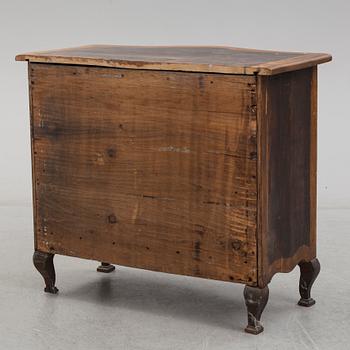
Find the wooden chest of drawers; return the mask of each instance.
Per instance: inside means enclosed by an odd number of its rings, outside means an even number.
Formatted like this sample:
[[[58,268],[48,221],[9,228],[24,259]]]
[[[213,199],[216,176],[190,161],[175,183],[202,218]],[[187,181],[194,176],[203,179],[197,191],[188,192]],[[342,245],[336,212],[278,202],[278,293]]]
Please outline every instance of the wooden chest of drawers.
[[[268,298],[268,284],[275,272],[289,272],[299,263],[301,270],[299,305],[310,306],[315,302],[310,296],[311,286],[319,271],[319,264],[316,258],[316,148],[317,64],[331,60],[330,55],[276,52],[218,47],[144,47],[102,46],[98,45],[19,55],[15,59],[29,61],[29,77],[33,178],[35,252],[33,262],[46,281],[45,292],[56,293],[53,255],[60,254],[102,261],[99,271],[109,272],[115,269],[111,263],[152,270],[246,284],[244,294],[248,311],[247,332],[258,334],[263,330],[260,317]]]

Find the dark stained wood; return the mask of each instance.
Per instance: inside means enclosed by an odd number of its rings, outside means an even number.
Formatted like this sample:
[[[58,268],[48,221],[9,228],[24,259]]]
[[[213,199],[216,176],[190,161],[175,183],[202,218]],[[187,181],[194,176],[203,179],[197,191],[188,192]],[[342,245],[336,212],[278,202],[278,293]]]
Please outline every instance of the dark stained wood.
[[[32,101],[35,198],[36,218],[36,249],[44,252],[68,255],[159,271],[238,282],[257,285],[256,222],[257,192],[256,181],[256,77],[244,76],[135,70],[44,64],[30,64],[30,81]]]
[[[80,47],[29,53],[17,55],[16,60],[22,61],[69,64],[101,66],[107,67],[141,69],[208,72],[215,73],[261,75],[271,75],[314,66],[329,61],[333,58],[329,54],[317,53],[283,52],[226,47],[180,46],[128,46],[106,45],[90,45]]]
[[[258,217],[259,285],[263,286],[267,284],[275,272],[287,272],[294,268],[301,260],[310,260],[314,258],[316,253],[315,237],[316,223],[316,129],[316,91],[315,72],[312,68],[270,77],[262,77],[258,79],[258,147],[258,161],[259,173],[258,186],[259,200]]]
[[[245,329],[245,332],[257,335],[257,334],[262,333],[264,329],[260,320],[263,311],[268,301],[269,293],[268,285],[263,288],[253,287],[249,286],[245,286],[244,293],[245,302],[247,309],[248,320],[248,324]]]
[[[55,285],[55,281],[56,279],[54,266],[53,262],[54,254],[49,253],[35,250],[33,257],[33,261],[34,265],[44,279],[46,285],[44,291],[53,294],[57,294],[58,290]]]
[[[310,203],[309,207],[310,211],[310,244],[312,256],[316,257],[316,243],[317,221],[317,93],[318,89],[317,86],[318,82],[317,77],[317,72],[318,68],[316,66],[312,68],[311,87],[311,112],[310,119],[311,117],[310,126],[310,166],[309,170],[310,176]]]
[[[320,264],[317,258],[310,261],[303,261],[299,263],[300,270],[299,291],[301,298],[297,304],[301,306],[309,307],[315,304],[315,300],[311,296],[311,290],[312,286],[318,275],[320,271]]]

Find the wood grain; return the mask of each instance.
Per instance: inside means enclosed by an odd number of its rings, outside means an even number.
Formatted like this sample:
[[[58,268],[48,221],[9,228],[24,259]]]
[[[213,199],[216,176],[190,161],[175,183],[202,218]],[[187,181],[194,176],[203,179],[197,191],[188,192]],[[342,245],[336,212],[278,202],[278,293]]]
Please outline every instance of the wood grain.
[[[311,111],[310,130],[311,128],[310,137],[310,246],[312,250],[312,258],[316,257],[317,214],[317,116],[318,82],[318,71],[317,66],[312,68],[311,87]]]
[[[214,73],[258,75],[272,75],[280,73],[314,66],[318,64],[330,61],[332,58],[329,54],[317,53],[286,52],[248,49],[228,47],[178,46],[128,46],[106,45],[90,45],[79,47],[28,53],[17,55],[15,60],[22,61],[68,64],[87,65],[121,68],[143,69],[177,71],[203,72]]]
[[[32,98],[34,177],[36,220],[36,249],[44,252],[68,255],[159,271],[237,282],[257,285],[256,222],[257,193],[256,180],[256,77],[244,76],[99,68],[95,67],[30,63],[30,85]]]
[[[314,258],[316,253],[316,243],[315,239],[316,231],[316,186],[316,93],[315,70],[313,68],[269,77],[258,78],[258,163],[259,170],[258,189],[258,217],[259,285],[264,287],[269,281],[275,272],[288,272],[292,269],[303,259],[310,260]]]

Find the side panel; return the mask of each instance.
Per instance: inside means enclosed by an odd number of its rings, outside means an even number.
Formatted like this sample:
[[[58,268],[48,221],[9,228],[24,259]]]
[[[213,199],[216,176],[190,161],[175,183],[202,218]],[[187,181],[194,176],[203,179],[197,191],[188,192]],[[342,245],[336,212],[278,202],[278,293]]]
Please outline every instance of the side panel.
[[[31,64],[30,69],[33,121],[33,140],[36,198],[36,248],[42,251],[74,256],[159,271],[253,284],[257,284],[256,259],[256,134],[255,77],[211,74],[131,70],[48,64]]]
[[[316,138],[317,128],[316,124],[317,84],[317,67],[269,77],[258,77],[258,94],[259,98],[258,111],[258,136],[259,191],[258,217],[259,237],[258,241],[259,249],[259,285],[265,286],[275,272],[288,272],[303,259],[309,260],[315,257],[316,249]]]

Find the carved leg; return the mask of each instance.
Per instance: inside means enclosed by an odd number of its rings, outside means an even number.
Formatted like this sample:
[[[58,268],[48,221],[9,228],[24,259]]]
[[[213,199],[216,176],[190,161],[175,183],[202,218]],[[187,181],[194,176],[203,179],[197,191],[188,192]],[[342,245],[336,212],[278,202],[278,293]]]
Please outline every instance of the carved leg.
[[[44,290],[45,292],[55,294],[59,291],[58,290],[55,286],[55,272],[54,268],[53,261],[54,254],[47,253],[38,251],[35,251],[33,257],[33,261],[34,265],[44,279],[46,286]]]
[[[98,272],[109,273],[115,270],[115,266],[105,262],[102,262],[100,266],[98,266],[97,270]]]
[[[300,270],[299,291],[301,298],[298,303],[298,305],[309,307],[315,304],[315,300],[311,296],[311,288],[320,271],[320,264],[317,258],[310,261],[303,261],[299,263]]]
[[[269,290],[267,285],[265,288],[259,289],[261,288],[255,287],[245,286],[244,292],[244,296],[248,314],[248,324],[246,328],[245,327],[245,332],[253,334],[257,334],[261,333],[264,329],[260,321],[261,315],[267,303],[269,295]]]

